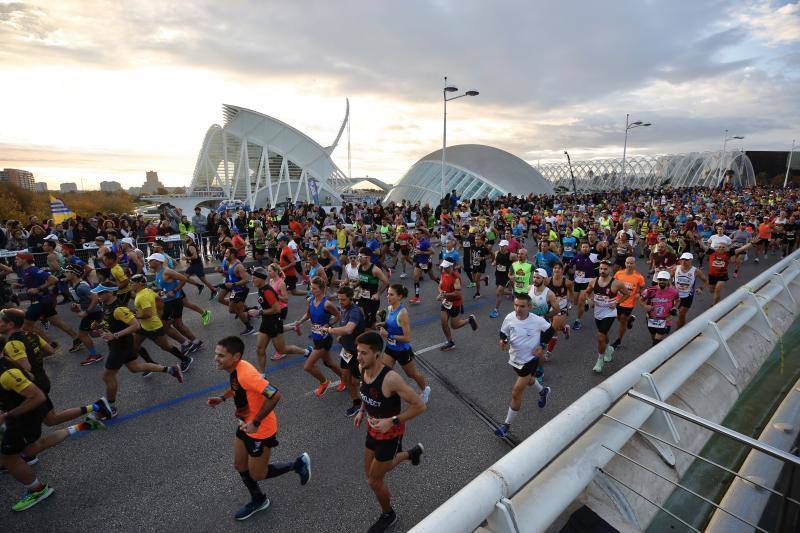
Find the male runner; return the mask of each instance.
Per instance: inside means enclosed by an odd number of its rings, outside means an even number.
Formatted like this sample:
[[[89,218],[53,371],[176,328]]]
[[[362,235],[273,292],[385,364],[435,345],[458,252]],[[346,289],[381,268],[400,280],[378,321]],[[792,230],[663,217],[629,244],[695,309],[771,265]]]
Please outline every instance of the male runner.
[[[96,348],[90,334],[92,323],[103,318],[96,296],[91,294],[91,287],[87,281],[82,278],[84,270],[80,265],[70,264],[65,269],[65,275],[71,300],[71,311],[77,314],[81,318],[78,329],[78,337],[89,352],[88,356],[79,362],[83,367],[102,360],[104,356],[97,353]]]
[[[185,353],[194,353],[202,347],[203,342],[194,335],[183,322],[184,296],[183,286],[188,282],[187,277],[167,266],[167,258],[161,253],[150,254],[147,259],[149,270],[155,274],[155,283],[159,291],[160,296],[163,302],[163,310],[161,316],[164,329],[167,334],[174,330],[179,335],[169,335],[182,342],[181,351]]]
[[[426,228],[417,228],[416,239],[413,258],[414,264],[413,278],[414,280],[414,296],[408,301],[413,304],[420,304],[420,283],[423,277],[426,273],[432,281],[436,281],[432,266],[432,256],[434,252]]]
[[[279,264],[285,276],[284,280],[289,293],[299,296],[306,296],[306,292],[297,287],[298,279],[297,262],[298,258],[292,249],[288,244],[289,240],[287,236],[281,235],[278,239],[278,245],[280,249]]]
[[[712,252],[708,253],[708,280],[709,286],[713,288],[712,306],[719,302],[724,285],[729,279],[728,275],[731,258],[744,253],[753,246],[752,241],[740,247],[729,250],[727,245],[720,241]],[[701,242],[701,245],[707,252],[709,248]]]
[[[202,293],[203,288],[207,287],[210,292],[209,301],[213,300],[217,294],[217,289],[207,280],[200,249],[197,243],[197,236],[191,232],[186,233],[186,255],[189,265],[184,273],[187,279],[194,275],[201,281],[202,285],[198,286],[198,294]],[[207,325],[208,321],[203,317],[204,321],[204,325]]]
[[[554,331],[550,323],[540,316],[531,313],[531,297],[527,294],[516,294],[514,298],[514,311],[506,316],[500,329],[500,349],[509,352],[509,363],[514,369],[518,376],[512,389],[512,399],[504,422],[495,430],[495,434],[500,437],[507,437],[511,426],[521,407],[523,394],[528,386],[532,386],[539,394],[538,407],[545,408],[550,391],[550,387],[543,387],[534,377],[539,364],[539,357],[543,352],[543,348],[554,335]]]
[[[215,349],[215,360],[217,368],[230,373],[230,386],[222,395],[208,398],[207,404],[213,408],[230,398],[234,398],[238,423],[234,448],[234,465],[252,499],[234,514],[236,520],[242,521],[269,507],[270,501],[259,488],[258,482],[264,479],[277,477],[292,471],[299,475],[301,485],[305,485],[311,478],[311,461],[308,453],[303,453],[292,462],[270,463],[271,450],[278,446],[277,433],[277,419],[274,410],[281,397],[281,392],[262,376],[253,365],[243,359],[244,343],[239,337],[229,336],[219,341]]]
[[[614,349],[608,342],[607,336],[617,316],[618,295],[622,296],[622,300],[627,299],[630,293],[622,281],[613,279],[611,275],[611,263],[607,259],[599,262],[598,277],[590,280],[583,294],[582,299],[592,296],[592,303],[594,307],[594,314],[597,333],[598,359],[592,371],[598,373],[602,372],[604,363],[612,361]]]
[[[517,252],[517,259],[511,266],[511,278],[513,282],[513,290],[514,294],[527,294],[529,290],[533,266],[527,260],[527,248],[520,248]]]
[[[441,351],[450,351],[456,347],[452,337],[452,330],[459,329],[469,324],[473,331],[477,330],[478,324],[475,317],[472,313],[465,319],[459,317],[463,312],[463,303],[460,277],[458,273],[454,272],[454,264],[445,259],[440,263],[441,276],[439,286],[439,293],[436,299],[441,302],[440,313],[441,328],[447,341],[439,347]]]
[[[616,350],[620,346],[627,330],[631,329],[636,319],[635,315],[632,314],[639,294],[645,289],[646,285],[644,277],[636,270],[635,259],[632,254],[624,259],[624,269],[617,271],[614,275],[614,279],[621,281],[629,291],[630,296],[620,301],[617,305],[617,317],[619,324],[619,334],[617,339],[612,343],[612,347]]]
[[[131,291],[130,282],[127,274],[123,268],[119,263],[119,259],[116,252],[112,251],[108,251],[103,257],[102,261],[109,272],[109,279],[113,280],[118,287],[117,296],[117,300],[124,305],[128,305],[131,295]]]
[[[581,297],[583,293],[591,281],[595,279],[596,255],[591,253],[589,243],[584,241],[580,245],[580,251],[573,258],[570,262],[570,270],[572,271],[574,287],[575,305],[577,309],[577,317],[573,324],[572,329],[578,332],[582,327],[582,318],[586,308]]]
[[[386,274],[381,268],[371,262],[373,251],[367,247],[362,247],[359,251],[359,286],[355,292],[356,300],[364,313],[365,321],[365,327],[368,329],[373,329],[377,318],[377,312],[380,305],[380,297],[386,290],[389,284],[389,280]]]
[[[402,451],[402,443],[406,422],[418,416],[427,409],[419,395],[395,372],[382,364],[383,338],[375,332],[365,332],[357,338],[357,355],[363,379],[359,391],[362,402],[362,408],[355,417],[354,426],[358,429],[366,413],[367,423],[367,433],[364,457],[364,465],[368,483],[379,503],[382,513],[378,519],[369,529],[367,533],[383,533],[398,520],[390,502],[390,492],[384,481],[386,474],[403,461],[410,460],[413,466],[419,465],[424,448],[420,442],[407,451]],[[409,406],[402,411],[401,400]]]
[[[361,378],[361,373],[359,368],[355,340],[365,329],[363,312],[359,306],[354,304],[353,291],[351,287],[344,286],[339,289],[337,294],[340,307],[339,321],[336,326],[328,326],[323,330],[331,335],[339,335],[339,344],[341,345],[340,364],[342,375],[341,379],[347,388],[352,404],[345,412],[346,417],[354,417],[361,408],[361,401],[358,392],[358,388]]]
[[[678,313],[677,330],[685,324],[687,312],[692,305],[695,293],[701,291],[702,287],[696,287],[698,277],[709,288],[709,282],[707,276],[699,269],[693,266],[693,254],[686,252],[680,256],[680,262],[674,273],[674,284],[680,296],[680,302]]]
[[[512,258],[509,249],[509,241],[504,239],[499,242],[499,251],[495,254],[493,264],[495,268],[495,282],[496,286],[495,295],[495,307],[489,314],[489,318],[497,318],[499,309],[510,280],[509,276],[512,271]]]

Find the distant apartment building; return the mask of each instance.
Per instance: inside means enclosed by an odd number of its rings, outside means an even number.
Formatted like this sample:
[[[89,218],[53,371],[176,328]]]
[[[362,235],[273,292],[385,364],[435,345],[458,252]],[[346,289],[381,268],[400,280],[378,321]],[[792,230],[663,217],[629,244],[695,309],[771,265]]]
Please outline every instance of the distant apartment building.
[[[163,184],[159,180],[157,171],[151,171],[146,171],[146,180],[141,187],[140,194],[144,195],[148,195],[157,194],[159,189],[164,188]]]
[[[33,191],[35,182],[33,174],[29,171],[17,169],[4,168],[0,173],[0,182],[8,182],[28,190]]]
[[[142,193],[141,194],[142,187],[129,187],[127,190],[128,194],[132,196],[137,197],[141,195]]]
[[[34,191],[37,192],[47,192],[48,190],[48,186],[46,182],[38,182],[34,183]]]
[[[122,187],[120,183],[116,181],[102,181],[100,184],[100,190],[103,192],[122,192]]]
[[[67,182],[65,183],[61,183],[60,186],[60,192],[63,193],[77,192],[78,190],[77,184],[73,182]]]

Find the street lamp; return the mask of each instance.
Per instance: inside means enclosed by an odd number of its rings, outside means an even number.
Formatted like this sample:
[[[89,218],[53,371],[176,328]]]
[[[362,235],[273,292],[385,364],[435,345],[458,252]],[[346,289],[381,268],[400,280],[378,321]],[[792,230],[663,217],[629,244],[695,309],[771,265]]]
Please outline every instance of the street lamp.
[[[621,175],[621,188],[624,188],[625,182],[626,155],[628,132],[632,129],[639,127],[648,127],[652,125],[650,122],[636,121],[632,123],[629,122],[629,114],[626,114],[626,119],[625,132],[623,153]]]
[[[566,155],[571,176],[572,183],[573,187],[573,191],[574,195],[577,195],[576,185],[574,173],[572,168],[571,163],[570,157],[567,150],[564,150],[564,154]]]
[[[738,135],[729,137],[727,128],[724,132],[724,137],[722,151],[719,162],[718,167],[717,177],[718,181],[717,183],[719,186],[720,175],[722,171],[723,160],[725,156],[726,151],[726,147],[727,141],[736,139],[737,140],[741,140],[746,137]]]
[[[793,140],[792,143],[792,147],[789,153],[787,164],[787,168],[785,176],[785,178],[783,186],[785,188],[787,185],[790,171],[793,154],[793,153],[795,149],[795,140]]]
[[[441,198],[444,198],[445,194],[445,178],[446,156],[446,134],[447,102],[453,100],[467,96],[475,96],[479,95],[479,92],[475,90],[469,90],[462,94],[455,96],[448,97],[448,93],[453,93],[458,92],[458,88],[447,84],[447,76],[444,77],[443,100],[444,109],[443,118],[443,144],[442,153],[441,176],[441,181],[440,188]]]

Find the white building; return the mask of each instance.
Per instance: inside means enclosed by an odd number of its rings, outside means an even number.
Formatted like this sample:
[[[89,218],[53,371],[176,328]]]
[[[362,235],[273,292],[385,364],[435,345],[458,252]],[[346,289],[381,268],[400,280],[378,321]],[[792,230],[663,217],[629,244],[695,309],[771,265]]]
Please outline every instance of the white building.
[[[100,184],[100,190],[104,192],[121,192],[122,188],[120,183],[116,181],[102,181]]]
[[[48,188],[47,183],[43,182],[36,182],[33,184],[33,188],[34,192],[47,192]]]
[[[66,182],[60,184],[60,192],[62,193],[77,192],[78,188],[76,183],[72,182]]]

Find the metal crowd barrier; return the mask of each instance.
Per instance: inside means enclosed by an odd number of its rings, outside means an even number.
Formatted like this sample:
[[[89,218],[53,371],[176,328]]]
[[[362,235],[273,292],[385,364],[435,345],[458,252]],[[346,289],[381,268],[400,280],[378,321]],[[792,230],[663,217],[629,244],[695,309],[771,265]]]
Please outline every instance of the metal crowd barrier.
[[[636,434],[657,435],[662,442],[647,438],[662,458],[650,464],[655,468],[663,467],[675,475],[675,459],[669,447],[683,439],[689,441],[689,447],[699,451],[704,439],[695,428],[682,425],[683,436],[663,403],[680,389],[681,402],[698,405],[707,410],[729,408],[736,395],[728,390],[743,387],[795,319],[800,308],[800,251],[795,251],[590,390],[446,501],[411,530],[416,533],[491,531],[495,533],[538,532],[547,530],[595,479],[606,494],[620,491],[604,480],[610,472],[627,476],[624,469],[607,469],[625,445],[636,445],[632,438]],[[652,478],[636,480],[640,491],[659,491]],[[705,395],[724,386],[723,396],[734,395],[715,402]],[[636,521],[637,513],[628,506],[626,519]],[[662,501],[666,497],[662,490],[655,500]],[[641,492],[636,493],[652,504]]]

